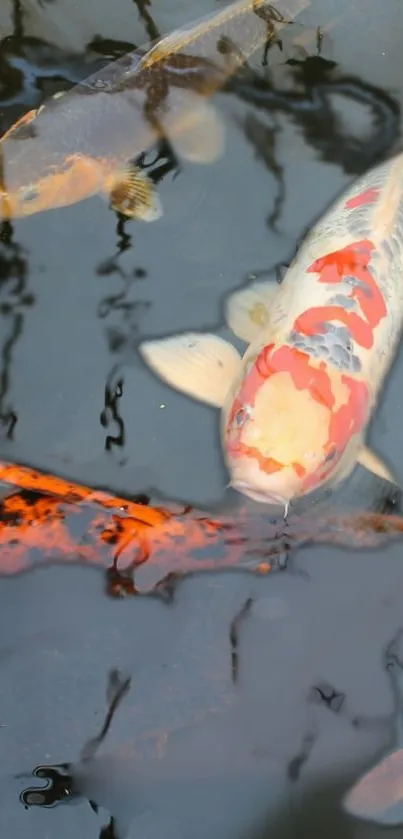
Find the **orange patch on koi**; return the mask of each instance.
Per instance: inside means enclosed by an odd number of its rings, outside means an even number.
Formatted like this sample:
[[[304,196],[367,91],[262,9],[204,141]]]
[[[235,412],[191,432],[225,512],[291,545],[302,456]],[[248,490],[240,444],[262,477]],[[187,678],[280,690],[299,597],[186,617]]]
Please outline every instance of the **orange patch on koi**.
[[[313,399],[325,407],[332,408],[334,400],[329,377],[325,365],[322,361],[318,367],[311,364],[311,357],[306,353],[291,347],[284,345],[277,350],[273,355],[271,362],[274,366],[273,372],[284,371],[290,372],[295,385],[300,390],[304,389],[308,390]]]
[[[84,199],[90,195],[100,191],[103,184],[103,174],[102,167],[99,162],[78,154],[67,155],[63,166],[37,182],[38,197],[35,201],[46,207],[50,201],[54,206],[61,205],[69,205]]]
[[[308,354],[287,345],[281,346],[273,352],[274,344],[270,344],[263,348],[257,357],[254,365],[248,374],[244,379],[238,395],[234,400],[227,426],[228,450],[233,457],[250,456],[256,459],[262,471],[271,474],[288,466],[294,469],[299,478],[305,474],[305,469],[298,463],[284,464],[270,457],[265,457],[259,449],[253,446],[247,445],[242,441],[242,427],[236,427],[236,415],[246,405],[253,407],[259,389],[265,381],[276,373],[287,372],[291,375],[294,385],[300,390],[308,390],[313,399],[323,406],[331,410],[335,403],[335,398],[332,392],[329,375],[323,362],[316,366],[311,363],[312,359]]]
[[[285,464],[278,461],[273,458],[265,456],[260,450],[255,447],[249,446],[239,441],[236,446],[236,456],[247,456],[255,458],[257,461],[261,470],[268,474],[272,474],[285,468]],[[233,455],[234,453],[232,447],[229,447]]]
[[[345,204],[345,209],[355,209],[375,202],[379,196],[380,190],[375,188],[370,188],[348,200]]]
[[[229,421],[230,425],[235,415],[242,406],[246,404],[253,406],[256,398],[257,390],[267,378],[278,372],[290,372],[297,389],[308,389],[314,399],[327,407],[332,407],[334,400],[330,386],[329,377],[322,361],[318,368],[311,363],[312,359],[307,353],[287,345],[282,345],[272,353],[275,344],[271,343],[262,349],[256,359],[255,365],[245,378],[237,398],[235,400]]]
[[[2,218],[11,218],[17,215],[29,215],[46,209],[50,206],[54,207],[67,206],[87,198],[96,193],[101,192],[109,175],[110,165],[105,161],[92,159],[79,154],[71,154],[66,157],[62,166],[58,167],[53,166],[49,168],[49,172],[33,184],[33,195],[28,198],[17,191],[13,194],[6,192],[0,193]]]
[[[329,430],[329,438],[328,445],[337,447],[342,446],[346,436],[350,437],[361,429],[366,419],[369,400],[368,388],[365,382],[358,380],[346,375],[342,375],[342,383],[345,384],[349,391],[348,401],[332,414]]]
[[[312,335],[321,330],[326,322],[337,320],[345,324],[358,344],[369,350],[373,344],[373,330],[387,314],[385,301],[369,268],[370,259],[375,246],[370,240],[361,240],[320,258],[307,268],[307,273],[319,273],[318,282],[328,284],[338,284],[351,277],[363,284],[352,287],[351,292],[349,296],[358,302],[365,320],[355,313],[348,312],[340,306],[328,306],[314,307],[301,314],[296,320],[294,326],[295,330],[307,335]]]
[[[328,432],[328,438],[325,448],[325,454],[336,452],[342,453],[348,440],[361,430],[366,421],[369,401],[369,395],[367,386],[364,382],[342,374],[341,380],[348,390],[348,400],[336,410],[332,410]],[[303,484],[306,489],[325,479],[333,469],[335,461],[333,459],[326,468],[321,467],[306,478]]]
[[[347,311],[341,306],[333,305],[326,306],[314,307],[306,311],[295,320],[294,327],[295,330],[307,336],[313,336],[323,331],[324,323],[337,320],[346,326],[358,344],[367,349],[371,348],[374,340],[372,328],[358,315]]]
[[[306,468],[297,462],[293,462],[291,465],[294,470],[299,478],[303,478],[305,476],[306,472]]]

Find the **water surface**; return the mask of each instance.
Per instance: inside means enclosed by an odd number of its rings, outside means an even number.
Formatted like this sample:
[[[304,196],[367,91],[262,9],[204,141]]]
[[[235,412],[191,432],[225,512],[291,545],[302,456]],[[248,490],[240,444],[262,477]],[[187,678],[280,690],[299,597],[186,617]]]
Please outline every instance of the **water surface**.
[[[400,543],[377,550],[348,551],[319,545],[298,550],[285,572],[264,579],[238,573],[200,576],[182,583],[171,605],[154,598],[108,599],[99,570],[82,567],[48,567],[0,581],[0,750],[1,754],[0,827],[4,836],[97,838],[112,814],[130,826],[131,835],[180,837],[270,835],[381,836],[382,829],[353,820],[340,809],[344,792],[394,741],[394,699],[383,659],[384,649],[401,629],[403,572]],[[64,474],[74,480],[131,494],[150,491],[205,508],[224,502],[227,477],[221,460],[216,413],[169,390],[142,367],[135,348],[141,339],[187,329],[213,329],[227,335],[222,319],[222,298],[252,275],[288,263],[302,234],[351,180],[398,147],[402,99],[401,38],[403,11],[399,0],[384,4],[322,0],[303,15],[309,61],[301,50],[277,55],[273,70],[263,72],[257,55],[250,64],[267,86],[235,85],[213,98],[226,124],[227,142],[224,158],[212,166],[183,165],[174,178],[171,171],[158,185],[166,213],[155,225],[121,221],[100,197],[2,226],[0,249],[0,456]],[[60,0],[5,3],[0,15],[1,131],[46,95],[70,86],[107,60],[218,7],[213,0],[199,4],[92,0],[73,6]],[[399,356],[371,428],[370,442],[403,477],[400,417],[403,369]],[[81,797],[64,806],[23,808],[19,792],[37,783],[31,773],[36,766],[72,762]],[[81,747],[103,724],[109,670],[117,667],[131,674],[132,686],[117,712],[96,764],[88,769],[78,764]],[[231,676],[230,624],[249,597],[254,601],[239,628],[239,677],[235,685]],[[357,499],[367,506],[379,491],[375,480],[358,469],[353,479]],[[319,59],[313,30],[328,25]],[[87,798],[106,808],[95,814]]]

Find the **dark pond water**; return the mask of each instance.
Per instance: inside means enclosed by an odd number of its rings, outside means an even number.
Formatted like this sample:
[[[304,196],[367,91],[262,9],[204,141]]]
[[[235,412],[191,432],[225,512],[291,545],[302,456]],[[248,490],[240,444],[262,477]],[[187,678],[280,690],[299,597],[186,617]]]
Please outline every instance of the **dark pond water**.
[[[380,548],[356,551],[318,545],[297,550],[284,572],[263,578],[239,573],[202,575],[183,581],[172,600],[106,597],[102,572],[85,566],[45,565],[27,574],[0,577],[0,833],[18,839],[116,836],[171,837],[324,836],[379,837],[384,828],[354,819],[342,810],[343,795],[395,742],[395,691],[386,661],[403,625],[403,559],[400,541]],[[82,483],[132,495],[153,490],[156,495],[206,508],[220,504],[226,496],[216,413],[172,392],[144,369],[135,350],[139,339],[187,329],[225,330],[222,323],[222,298],[251,276],[287,262],[304,232],[350,180],[398,148],[403,87],[401,65],[403,10],[401,0],[385,2],[318,0],[300,17],[305,53],[286,47],[260,85],[234,85],[214,98],[227,127],[226,155],[212,166],[184,165],[174,178],[171,170],[158,184],[165,213],[155,225],[123,221],[99,198],[2,225],[0,247],[0,399],[2,459],[32,464]],[[217,2],[95,0],[69,4],[66,0],[4,0],[0,10],[0,131],[47,96],[76,82],[108,60],[215,8]],[[398,357],[371,429],[370,442],[403,477],[401,434],[403,367]],[[80,762],[81,748],[100,731],[113,692],[111,670],[132,678],[95,760]],[[364,507],[378,493],[374,480],[359,469],[352,483],[355,500]],[[238,634],[238,679],[232,678],[231,647]],[[316,54],[315,26],[325,29],[320,58]],[[26,795],[25,806],[19,794],[36,786],[47,790]],[[42,770],[43,779],[32,776],[34,768],[60,766],[65,768]],[[258,56],[250,64],[263,78]]]

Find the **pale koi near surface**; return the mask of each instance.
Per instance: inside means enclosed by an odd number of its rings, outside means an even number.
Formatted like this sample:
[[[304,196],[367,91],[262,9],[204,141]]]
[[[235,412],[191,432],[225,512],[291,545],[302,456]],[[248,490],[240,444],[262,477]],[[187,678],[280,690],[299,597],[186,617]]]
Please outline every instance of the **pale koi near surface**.
[[[216,336],[194,332],[141,344],[140,353],[149,366],[173,387],[205,403],[222,408],[222,444],[232,486],[254,500],[288,506],[291,501],[323,487],[331,488],[349,476],[358,462],[382,478],[395,482],[394,476],[380,458],[365,446],[365,434],[381,389],[395,355],[403,324],[403,154],[378,166],[354,183],[319,221],[306,238],[281,283],[256,282],[234,293],[226,305],[227,322],[235,334],[250,345],[242,359],[233,345]]]
[[[2,180],[0,187],[0,215],[4,218],[21,217],[75,203],[96,194],[105,195],[114,209],[129,217],[152,221],[162,215],[161,202],[152,182],[141,168],[131,163],[161,138],[168,139],[178,157],[196,163],[210,163],[221,156],[224,146],[224,128],[215,108],[207,101],[259,47],[276,41],[278,31],[311,4],[309,0],[238,0],[218,11],[180,28],[149,47],[129,53],[65,93],[59,93],[36,110],[30,111],[14,124],[0,141]]]
[[[394,749],[381,758],[379,762],[367,772],[362,775],[344,797],[343,808],[351,815],[357,818],[371,821],[383,826],[395,826],[403,824],[403,670],[401,656],[403,634],[400,629],[386,651],[385,662],[395,697],[395,718],[394,723],[396,744]]]

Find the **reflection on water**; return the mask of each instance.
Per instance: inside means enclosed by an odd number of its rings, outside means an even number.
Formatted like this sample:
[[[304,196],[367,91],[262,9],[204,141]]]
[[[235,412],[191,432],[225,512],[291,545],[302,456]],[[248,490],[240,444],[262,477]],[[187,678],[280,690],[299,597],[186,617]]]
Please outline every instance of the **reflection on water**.
[[[4,332],[5,336],[2,341],[1,354],[0,389],[0,419],[5,435],[11,440],[18,420],[18,415],[12,401],[12,375],[13,351],[23,331],[26,309],[35,304],[35,297],[27,287],[28,283],[28,266],[24,249],[13,239],[13,226],[8,222],[2,222],[0,236],[0,314],[6,325]]]
[[[266,76],[264,80],[256,74],[249,74],[249,78],[236,83],[236,94],[268,116],[268,124],[255,114],[249,112],[243,121],[243,128],[246,138],[254,147],[259,158],[275,178],[278,185],[278,192],[271,212],[266,221],[275,230],[279,221],[285,197],[285,191],[282,168],[277,159],[277,143],[282,134],[275,120],[277,114],[288,114],[299,127],[307,144],[315,149],[320,159],[339,165],[347,174],[360,175],[384,158],[385,154],[394,147],[399,135],[400,125],[400,107],[398,102],[384,91],[357,78],[344,76],[337,72],[337,62],[325,60],[319,55],[303,59],[288,59],[286,63],[291,71],[293,89],[280,92],[274,88]],[[349,128],[332,107],[332,99],[338,95],[365,111],[369,111],[369,131],[366,125],[363,139],[355,134],[349,135]]]
[[[294,692],[281,702],[281,692],[287,689],[276,674],[258,676],[258,684],[263,693],[240,688],[223,709],[206,711],[198,723],[138,735],[130,730],[131,708],[136,699],[130,695],[133,679],[114,668],[110,671],[107,690],[107,711],[98,733],[82,746],[79,761],[37,765],[32,772],[38,783],[26,785],[29,773],[19,773],[22,803],[28,808],[54,808],[61,804],[76,804],[86,800],[95,814],[105,809],[110,817],[107,829],[101,812],[99,836],[109,835],[119,839],[144,828],[143,817],[147,813],[146,825],[157,829],[161,820],[180,837],[186,835],[186,828],[196,837],[208,826],[210,835],[232,836],[237,823],[242,836],[260,825],[258,836],[273,828],[278,836],[284,835],[281,825],[289,809],[292,823],[296,828],[302,801],[297,788],[304,790],[307,803],[312,792],[312,780],[321,787],[326,776],[340,807],[343,784],[337,781],[340,766],[347,767],[346,750],[354,745],[359,763],[370,760],[385,740],[390,726],[390,714],[378,719],[357,715],[354,703],[354,679],[350,679],[347,695],[339,686],[318,678],[311,681],[312,666],[302,662],[297,675],[286,669],[295,666],[299,653],[291,654],[292,632],[285,644],[291,658],[281,666],[282,677],[287,673]],[[366,817],[371,816],[383,804],[401,788],[400,776],[398,790],[384,783],[384,778],[380,775],[354,802],[357,816],[357,804],[366,805]],[[284,615],[262,609],[265,598],[250,619],[260,633],[259,618],[265,620],[277,641],[284,633]],[[112,736],[116,713],[122,714],[121,743],[100,754],[104,741]],[[257,636],[253,645],[244,645],[253,661]],[[319,654],[315,651],[315,666],[324,668]],[[368,671],[373,674],[378,663],[376,654]],[[395,639],[388,647],[387,660],[391,661]],[[327,645],[331,648],[330,631],[324,628]],[[269,643],[271,661],[275,661],[274,645]],[[350,835],[348,823],[337,821]],[[356,650],[357,633],[351,639]],[[92,836],[98,835],[94,821]],[[334,748],[335,766],[330,759]],[[332,623],[332,610],[327,611]]]
[[[119,401],[123,394],[123,389],[124,379],[119,376],[119,369],[113,368],[105,386],[105,406],[101,413],[100,420],[103,427],[108,428],[112,421],[116,427],[116,435],[107,434],[105,441],[105,447],[106,451],[110,451],[113,445],[123,449],[125,442],[125,423],[119,413]]]
[[[164,198],[164,218],[151,231],[94,202],[20,221],[4,222],[0,234],[0,409],[1,425],[0,594],[1,734],[0,832],[12,836],[121,839],[125,835],[199,837],[322,835],[347,839],[381,839],[386,818],[401,802],[401,737],[391,687],[399,705],[400,660],[396,647],[401,621],[401,499],[380,484],[343,490],[338,502],[293,510],[287,522],[263,508],[185,503],[161,500],[160,486],[170,487],[169,498],[183,497],[180,475],[189,473],[197,485],[209,467],[201,426],[187,405],[171,400],[161,425],[154,419],[167,395],[136,375],[134,359],[146,325],[162,331],[217,318],[217,300],[257,267],[276,269],[295,251],[296,241],[347,178],[358,175],[396,148],[400,125],[401,91],[342,55],[353,7],[342,7],[340,28],[331,27],[334,4],[324,2],[320,9],[312,6],[308,33],[296,25],[293,31],[305,36],[303,51],[287,37],[266,55],[267,64],[251,59],[222,89],[216,111],[224,113],[229,156],[202,171],[216,214],[209,220],[203,202],[192,212],[199,177],[164,137],[134,161]],[[59,90],[67,90],[122,55],[201,14],[223,8],[224,3],[188,8],[178,1],[67,4],[56,0],[15,0],[0,11],[0,131],[5,131],[23,114]],[[56,477],[61,465],[43,456],[37,442],[34,413],[54,419],[49,446],[62,442],[73,459],[72,480]],[[70,401],[87,436],[80,448],[51,391],[43,396],[42,377]],[[131,483],[145,449],[157,464],[154,482],[134,494]],[[93,396],[70,386],[87,356],[99,374]],[[368,38],[375,65],[390,15],[371,37],[370,12],[364,7],[362,38]],[[53,380],[38,360],[44,331],[48,369],[67,330],[66,349]],[[214,259],[194,248],[200,228],[218,242]],[[389,749],[396,749],[391,784],[382,783],[379,769]],[[382,419],[388,433],[400,406],[389,402]],[[87,444],[99,433],[94,445],[96,469],[87,468]],[[18,466],[21,444],[38,469]],[[372,800],[361,796],[358,780],[368,778]],[[342,809],[349,789],[358,795],[348,814]],[[73,304],[70,310],[52,308],[53,295]],[[36,403],[25,401],[24,385],[37,389]],[[191,252],[190,266],[177,252],[178,241]],[[45,328],[58,317],[53,344]],[[105,674],[111,669],[104,722]],[[374,802],[376,826],[365,821]],[[112,493],[93,490],[93,485],[115,487]],[[84,320],[85,342],[75,336]],[[22,354],[27,364],[20,387]],[[175,227],[178,205],[183,217]]]
[[[265,574],[285,568],[291,553],[304,544],[328,543],[358,549],[365,546],[380,548],[403,533],[403,518],[394,511],[390,488],[386,481],[386,493],[379,498],[384,511],[361,511],[353,499],[329,507],[325,499],[311,510],[310,505],[291,512],[286,521],[282,514],[270,515],[265,505],[239,506],[214,513],[172,503],[162,505],[144,494],[129,498],[119,497],[26,467],[0,462],[0,480],[15,487],[4,489],[0,510],[0,575],[14,575],[48,561],[68,563],[79,561],[106,569],[106,591],[113,596],[154,592],[172,601],[177,582],[187,575],[214,570],[238,569]],[[121,432],[107,444],[121,446],[124,442],[124,425],[117,411],[116,403],[121,393],[122,380],[117,378],[113,391],[106,390],[107,407],[101,415],[102,426],[106,423],[111,414]],[[398,493],[395,507],[401,502]]]
[[[54,807],[59,804],[76,803],[82,797],[87,799],[93,811],[97,814],[100,806],[111,812],[109,824],[100,828],[99,838],[107,836],[122,839],[128,834],[133,817],[148,809],[162,816],[171,833],[171,822],[177,835],[180,815],[189,821],[193,835],[202,835],[208,825],[210,835],[231,835],[236,820],[249,828],[263,819],[253,817],[253,806],[267,811],[263,803],[266,791],[271,782],[278,786],[279,761],[262,730],[258,743],[253,741],[258,726],[247,724],[247,709],[242,703],[232,704],[223,713],[207,712],[199,724],[153,735],[142,759],[142,745],[139,741],[113,753],[99,757],[97,753],[107,735],[115,714],[131,687],[131,679],[114,669],[109,672],[107,692],[108,709],[99,734],[88,740],[81,750],[80,764],[38,765],[33,771],[34,776],[48,784],[25,788],[20,795],[25,807]],[[325,692],[334,690],[330,687],[313,686],[304,703],[309,710],[299,752],[289,760],[283,791],[296,782],[315,745],[318,734],[314,706],[322,703],[335,712]],[[241,810],[236,803],[237,794],[242,796]],[[263,709],[255,707],[257,717]],[[264,720],[260,717],[259,724],[264,727]]]

